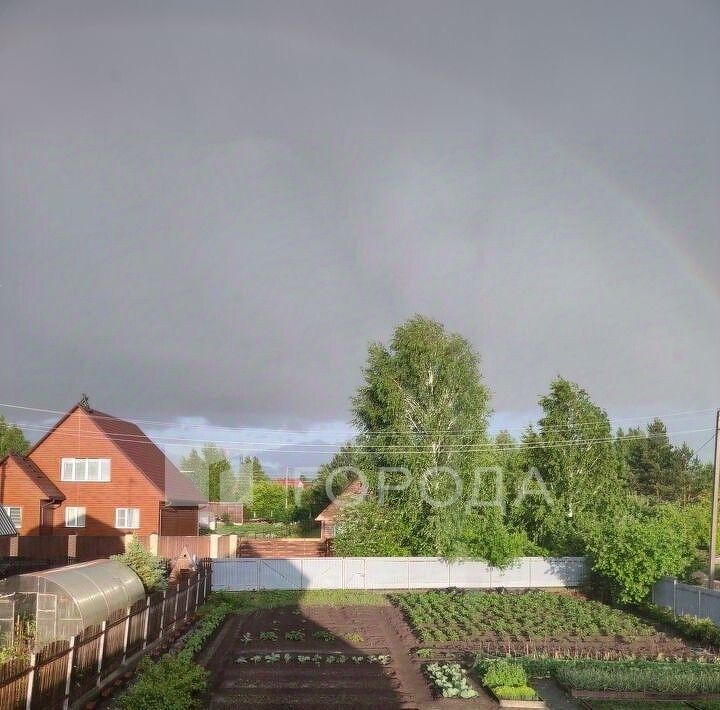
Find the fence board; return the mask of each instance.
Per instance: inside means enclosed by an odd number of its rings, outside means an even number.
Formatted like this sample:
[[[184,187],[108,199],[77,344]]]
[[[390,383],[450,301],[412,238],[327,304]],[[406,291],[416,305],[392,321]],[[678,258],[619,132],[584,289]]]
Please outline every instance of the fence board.
[[[248,558],[229,560],[213,559],[213,589],[234,591],[270,589],[413,589],[458,587],[471,588],[511,587],[515,588],[579,586],[584,581],[586,566],[583,558],[521,558],[510,568],[503,570],[488,567],[485,563],[471,560],[448,561],[441,558],[299,558],[282,559]]]
[[[698,586],[681,583],[672,578],[664,578],[653,585],[652,596],[654,603],[672,609],[676,615],[687,615],[699,618],[710,618],[716,625],[720,625],[720,591]]]

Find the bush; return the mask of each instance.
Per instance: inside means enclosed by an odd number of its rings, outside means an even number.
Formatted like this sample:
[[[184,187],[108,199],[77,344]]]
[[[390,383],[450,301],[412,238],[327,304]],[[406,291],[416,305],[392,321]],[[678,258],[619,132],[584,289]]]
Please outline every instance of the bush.
[[[663,576],[681,576],[695,561],[695,538],[678,523],[676,512],[671,506],[657,506],[653,508],[639,508],[625,519],[609,521],[591,534],[588,540],[587,549],[598,586],[608,592],[612,599],[622,604],[642,603],[646,599],[653,584]]]
[[[488,663],[482,675],[482,681],[485,686],[492,688],[504,686],[522,687],[527,685],[527,676],[524,669],[521,664],[503,659],[496,659]]]
[[[697,618],[685,615],[675,616],[670,609],[655,605],[650,604],[639,607],[639,613],[673,628],[686,638],[720,648],[720,628],[709,618]]]
[[[407,534],[396,513],[388,506],[382,506],[372,500],[346,505],[341,515],[333,545],[335,554],[339,556],[408,556],[411,551],[401,543]]]
[[[526,685],[520,686],[502,686],[492,687],[492,692],[498,699],[511,700],[536,700],[538,697],[534,689]]]
[[[189,710],[202,706],[194,695],[206,689],[208,672],[183,655],[166,655],[154,664],[147,656],[138,664],[141,675],[137,683],[130,688],[126,694],[119,699],[118,704],[122,710]]]
[[[160,558],[155,556],[143,547],[134,537],[123,554],[115,555],[110,558],[125,564],[135,572],[143,583],[146,592],[149,593],[167,588],[167,573],[164,561]]]

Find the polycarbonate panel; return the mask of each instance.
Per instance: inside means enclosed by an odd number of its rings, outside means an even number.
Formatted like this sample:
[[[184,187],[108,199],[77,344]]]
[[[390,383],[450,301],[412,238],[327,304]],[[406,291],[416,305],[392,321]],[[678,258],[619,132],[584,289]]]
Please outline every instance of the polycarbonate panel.
[[[55,638],[68,638],[79,630],[106,621],[113,612],[128,607],[145,596],[144,588],[138,576],[128,566],[113,560],[98,560],[90,562],[11,577],[0,582],[0,596],[16,593],[36,595],[40,601],[46,628],[50,628],[48,612],[52,598],[56,610],[64,610],[61,618],[57,618]]]

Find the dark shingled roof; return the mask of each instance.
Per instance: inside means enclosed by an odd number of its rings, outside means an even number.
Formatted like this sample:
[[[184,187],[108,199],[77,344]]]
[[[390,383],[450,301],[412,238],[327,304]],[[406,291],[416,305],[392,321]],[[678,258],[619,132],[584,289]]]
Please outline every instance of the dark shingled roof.
[[[362,480],[358,478],[349,483],[341,492],[314,520],[321,522],[329,522],[334,521],[339,513],[349,504],[360,499],[364,492]]]
[[[17,464],[24,471],[27,476],[41,491],[46,499],[57,500],[64,500],[65,496],[56,486],[30,459],[15,453],[11,453],[0,461],[0,465],[6,460],[11,460]]]

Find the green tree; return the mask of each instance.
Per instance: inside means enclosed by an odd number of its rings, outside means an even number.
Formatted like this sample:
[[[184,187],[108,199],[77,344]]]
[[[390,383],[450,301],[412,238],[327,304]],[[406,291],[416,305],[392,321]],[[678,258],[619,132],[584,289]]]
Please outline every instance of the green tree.
[[[228,501],[236,500],[237,482],[236,477],[233,473],[231,464],[225,452],[213,443],[208,443],[203,445],[200,452],[193,448],[188,455],[182,458],[180,464],[180,470],[191,479],[198,489],[204,494],[208,496],[208,500],[213,501],[223,500]]]
[[[25,437],[21,429],[15,425],[7,422],[2,414],[0,416],[0,458],[4,458],[7,454],[12,453],[23,455],[27,453],[30,447],[30,443]]]
[[[284,487],[268,479],[259,481],[253,485],[252,509],[253,517],[282,521],[288,520],[292,516],[292,511],[286,507],[286,495]]]
[[[536,544],[557,554],[582,554],[588,530],[604,517],[615,515],[626,498],[621,476],[621,467],[607,414],[592,401],[587,392],[574,383],[558,376],[551,384],[549,394],[539,400],[544,413],[539,421],[537,430],[530,428],[524,438],[525,467],[538,472],[550,496],[542,495],[536,487],[532,489],[533,495],[521,496],[514,512],[516,519]]]
[[[357,443],[367,458],[370,489],[377,492],[382,486],[383,503],[391,510],[398,547],[420,555],[440,555],[452,557],[462,554],[487,557],[486,540],[472,536],[481,519],[505,536],[503,515],[490,514],[475,502],[494,498],[495,472],[478,473],[479,469],[494,463],[487,431],[490,395],[481,378],[478,355],[461,335],[446,332],[441,324],[421,316],[415,316],[395,330],[389,345],[371,343],[364,373],[364,382],[353,399],[353,418],[360,432]],[[475,539],[477,545],[469,551],[467,541]]]
[[[143,547],[134,537],[127,546],[124,553],[112,556],[111,559],[124,563],[136,573],[142,582],[147,593],[165,589],[167,585],[167,575],[164,563],[161,558],[155,556]]]

